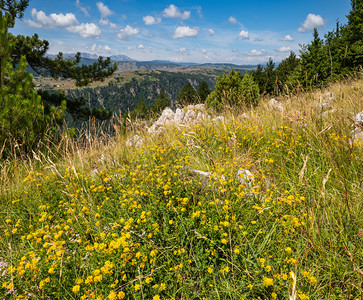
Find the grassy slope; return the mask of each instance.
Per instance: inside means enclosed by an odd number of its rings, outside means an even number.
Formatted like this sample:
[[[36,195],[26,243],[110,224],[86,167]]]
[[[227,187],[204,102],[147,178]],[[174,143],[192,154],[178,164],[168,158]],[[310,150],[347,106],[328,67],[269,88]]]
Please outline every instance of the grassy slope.
[[[363,142],[350,139],[354,115],[363,110],[363,80],[354,82],[336,84],[324,92],[333,91],[337,100],[332,105],[336,111],[323,118],[316,107],[321,91],[313,91],[282,99],[286,109],[282,112],[271,109],[265,101],[245,114],[225,112],[225,122],[200,124],[187,128],[170,128],[163,136],[151,137],[141,130],[137,132],[144,137],[144,146],[140,148],[125,148],[126,137],[96,139],[83,147],[68,141],[60,161],[38,153],[38,160],[28,161],[16,160],[1,167],[0,220],[0,292],[6,300],[22,296],[37,299],[133,299],[272,299],[357,299],[363,296],[363,237],[359,230],[363,228],[363,169]],[[256,177],[252,183],[241,184],[236,174],[239,169],[249,169]],[[197,174],[192,169],[212,172],[210,179]]]

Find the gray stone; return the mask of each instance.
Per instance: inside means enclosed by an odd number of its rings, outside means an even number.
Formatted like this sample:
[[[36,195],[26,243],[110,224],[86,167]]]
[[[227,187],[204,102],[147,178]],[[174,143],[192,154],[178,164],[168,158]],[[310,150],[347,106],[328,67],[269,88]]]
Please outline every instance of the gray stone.
[[[283,104],[272,98],[268,103],[270,107],[271,107],[280,111],[283,111],[284,107]]]
[[[193,110],[188,110],[185,115],[184,118],[183,122],[186,124],[191,123],[192,123],[196,116],[196,112]]]
[[[143,141],[142,140],[140,136],[136,135],[133,136],[133,137],[126,141],[126,146],[129,147],[135,146],[138,147],[142,146]]]
[[[177,109],[176,110],[176,111],[174,115],[174,121],[176,124],[180,124],[184,122],[183,121],[185,116],[184,110],[179,108]]]
[[[238,170],[237,172],[237,176],[240,182],[240,184],[247,185],[254,181],[255,179],[253,175],[249,170],[245,169],[243,170]]]
[[[334,109],[330,109],[332,110],[325,111],[322,115],[322,117],[326,117],[331,114],[336,112],[336,110]]]
[[[363,111],[359,113],[354,117],[354,121],[358,123],[359,125],[363,126]]]

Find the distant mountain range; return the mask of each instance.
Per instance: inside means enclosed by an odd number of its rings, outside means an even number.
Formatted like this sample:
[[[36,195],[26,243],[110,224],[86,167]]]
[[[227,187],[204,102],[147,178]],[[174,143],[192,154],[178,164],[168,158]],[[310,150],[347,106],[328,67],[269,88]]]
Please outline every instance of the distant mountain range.
[[[125,55],[112,55],[110,57],[112,61],[117,63],[118,67],[117,72],[133,71],[144,70],[159,70],[163,71],[180,70],[206,69],[223,70],[230,71],[233,67],[233,69],[241,71],[256,69],[256,65],[239,65],[223,63],[207,63],[201,64],[190,62],[173,62],[164,60],[142,61],[138,61],[131,58]],[[81,53],[81,64],[90,65],[97,61],[99,56],[96,54],[85,53]],[[62,57],[71,59],[75,57],[75,53],[65,53]],[[46,56],[53,58],[58,56],[50,54]]]

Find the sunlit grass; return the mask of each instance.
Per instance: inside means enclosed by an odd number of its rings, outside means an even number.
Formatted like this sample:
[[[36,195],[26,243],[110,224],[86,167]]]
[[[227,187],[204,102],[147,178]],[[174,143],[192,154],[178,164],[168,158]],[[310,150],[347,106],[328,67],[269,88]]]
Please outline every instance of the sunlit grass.
[[[7,186],[1,190],[0,253],[0,293],[7,299],[319,299],[357,299],[363,295],[363,240],[359,230],[363,228],[363,178],[362,167],[363,141],[351,139],[352,117],[363,109],[363,89],[361,80],[348,84],[337,84],[330,87],[336,98],[333,114],[323,118],[317,107],[320,91],[282,98],[285,109],[281,111],[274,110],[264,101],[256,108],[242,112],[224,112],[225,121],[208,122],[180,128],[174,126],[159,137],[147,136],[145,129],[137,132],[145,139],[142,148],[125,148],[125,136],[94,141],[86,147],[70,143],[61,160],[55,156],[37,154],[38,160],[4,164],[1,179]],[[249,180],[237,175],[239,170],[249,170],[254,176]],[[209,176],[202,175],[194,170],[208,172]]]

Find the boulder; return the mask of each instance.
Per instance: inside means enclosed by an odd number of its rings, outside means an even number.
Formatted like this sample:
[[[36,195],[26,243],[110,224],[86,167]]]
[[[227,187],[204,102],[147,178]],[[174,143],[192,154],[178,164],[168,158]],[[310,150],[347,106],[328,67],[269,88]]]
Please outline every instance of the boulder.
[[[131,147],[133,146],[138,147],[142,146],[143,142],[140,136],[136,135],[133,136],[133,137],[126,141],[126,145],[127,147]]]
[[[240,184],[245,185],[247,185],[254,181],[255,179],[253,175],[249,170],[245,169],[243,170],[238,170],[237,172],[237,176],[240,182]]]
[[[319,104],[318,108],[322,110],[324,110],[330,107],[335,100],[335,98],[332,92],[330,92],[320,96],[320,102],[324,102],[323,103]]]
[[[331,114],[335,113],[337,111],[334,109],[333,109],[323,112],[322,117],[326,117]]]
[[[196,117],[196,112],[193,110],[187,110],[187,112],[185,114],[184,118],[183,123],[188,124],[193,122]]]
[[[353,139],[360,140],[362,140],[363,142],[363,128],[355,128],[355,129],[351,131],[351,135]]]
[[[268,103],[270,107],[271,107],[280,111],[283,111],[284,107],[283,104],[272,98]]]
[[[358,123],[358,125],[359,125],[363,126],[363,111],[359,113],[354,117],[354,121]]]
[[[177,110],[176,108],[176,111],[174,115],[174,122],[177,124],[182,124],[185,116],[185,113],[183,109],[178,108]]]

